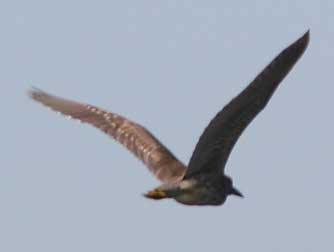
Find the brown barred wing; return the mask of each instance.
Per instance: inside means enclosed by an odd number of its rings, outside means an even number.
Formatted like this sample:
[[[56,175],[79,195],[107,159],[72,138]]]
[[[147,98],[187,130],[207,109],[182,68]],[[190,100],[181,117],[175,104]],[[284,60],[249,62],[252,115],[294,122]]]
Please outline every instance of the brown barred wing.
[[[29,95],[33,100],[37,101],[62,114],[81,121],[82,122],[91,124],[103,131],[125,147],[144,163],[155,176],[164,183],[173,183],[182,179],[185,173],[186,167],[165,147],[147,130],[142,126],[114,113],[109,112],[94,106],[77,102],[54,96],[35,88],[29,91]]]
[[[306,32],[303,36],[289,46],[278,55],[244,90],[220,111],[210,123],[201,136],[192,155],[185,178],[191,177],[200,172],[211,172],[215,173],[223,171],[228,158],[236,142],[244,130],[262,109],[263,110],[280,83],[293,67],[305,50],[309,41],[309,32]]]

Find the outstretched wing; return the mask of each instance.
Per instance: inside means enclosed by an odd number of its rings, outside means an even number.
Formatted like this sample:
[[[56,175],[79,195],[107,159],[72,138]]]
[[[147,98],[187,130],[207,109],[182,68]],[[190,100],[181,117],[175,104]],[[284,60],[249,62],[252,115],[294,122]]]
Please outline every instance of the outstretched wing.
[[[32,99],[41,103],[62,114],[81,121],[82,122],[91,124],[103,131],[125,147],[144,163],[155,176],[164,183],[172,183],[178,181],[183,178],[186,168],[180,161],[176,159],[172,153],[165,147],[147,130],[142,126],[114,113],[111,113],[97,107],[65,99],[55,96],[54,96],[35,88],[29,91],[29,94]]]
[[[210,123],[201,136],[192,155],[185,178],[193,176],[199,172],[224,172],[225,165],[234,145],[245,128],[266,105],[275,91],[279,84],[289,72],[305,50],[308,44],[309,38],[309,30],[300,38],[280,53],[254,80],[250,83],[248,87],[244,90],[219,112]]]

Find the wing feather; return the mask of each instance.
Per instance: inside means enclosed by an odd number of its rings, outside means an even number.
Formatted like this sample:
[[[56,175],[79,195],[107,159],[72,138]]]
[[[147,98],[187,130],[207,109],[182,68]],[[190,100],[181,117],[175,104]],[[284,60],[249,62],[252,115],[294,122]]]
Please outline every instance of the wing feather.
[[[196,146],[188,166],[185,178],[191,177],[200,172],[224,172],[225,165],[233,147],[243,131],[256,116],[267,104],[279,84],[289,72],[304,52],[308,44],[309,38],[309,30],[300,38],[280,53],[245,89],[218,113],[205,130],[201,136]]]
[[[124,146],[147,166],[152,173],[160,180],[165,183],[173,183],[182,179],[185,173],[186,167],[165,147],[147,130],[143,126],[131,121],[124,117],[114,113],[109,112],[94,106],[73,101],[51,95],[39,89],[34,88],[29,91],[29,95],[32,99],[45,105],[52,109],[72,118],[80,120],[82,122],[90,124],[101,130],[110,136],[115,140]]]

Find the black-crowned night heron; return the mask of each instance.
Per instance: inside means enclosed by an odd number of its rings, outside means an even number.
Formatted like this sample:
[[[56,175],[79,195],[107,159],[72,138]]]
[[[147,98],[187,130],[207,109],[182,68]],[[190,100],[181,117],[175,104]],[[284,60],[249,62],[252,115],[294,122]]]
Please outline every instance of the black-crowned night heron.
[[[233,147],[245,128],[266,105],[280,83],[304,52],[308,44],[310,32],[306,32],[303,36],[280,53],[245,89],[217,114],[204,131],[197,144],[187,167],[180,161],[144,127],[121,116],[104,110],[94,106],[65,99],[51,95],[37,89],[30,90],[29,94],[31,98],[63,114],[86,123],[91,124],[100,129],[124,146],[142,161],[149,169],[163,184],[145,195],[146,197],[154,199],[172,198],[181,203],[189,205],[220,205],[224,203],[228,195],[243,196],[233,185],[232,179],[224,174],[225,165]]]

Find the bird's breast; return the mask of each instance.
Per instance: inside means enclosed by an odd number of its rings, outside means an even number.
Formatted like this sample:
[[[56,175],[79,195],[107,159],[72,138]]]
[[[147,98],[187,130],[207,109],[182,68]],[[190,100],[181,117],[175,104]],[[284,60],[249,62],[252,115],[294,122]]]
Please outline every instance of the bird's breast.
[[[179,193],[175,196],[175,200],[176,200],[181,203],[189,205],[219,205],[223,203],[225,199],[223,195],[219,194],[216,190],[211,190],[214,189],[210,186],[208,186],[204,183],[201,183],[195,180],[184,180],[186,181],[182,181],[179,185]]]

